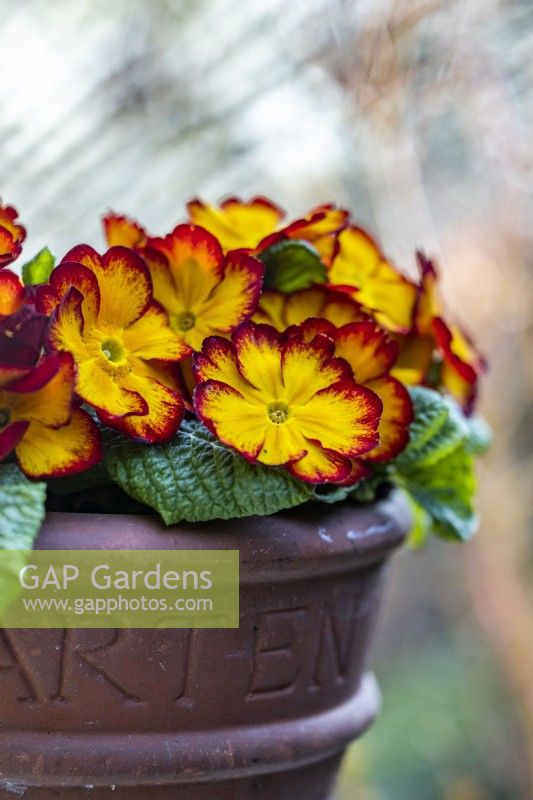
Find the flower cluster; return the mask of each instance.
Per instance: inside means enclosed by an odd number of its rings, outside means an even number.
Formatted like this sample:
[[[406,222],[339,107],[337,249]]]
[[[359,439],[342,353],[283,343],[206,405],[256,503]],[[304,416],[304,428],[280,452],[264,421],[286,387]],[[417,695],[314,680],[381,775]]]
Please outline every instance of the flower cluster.
[[[463,330],[447,321],[437,291],[437,270],[430,260],[418,253],[419,280],[411,280],[393,265],[370,235],[352,223],[347,211],[324,204],[296,221],[287,221],[281,208],[259,196],[246,203],[234,197],[215,207],[194,199],[187,205],[188,217],[165,236],[153,236],[133,219],[110,212],[103,220],[108,249],[103,255],[84,243],[71,249],[43,282],[22,281],[14,271],[0,270],[0,460],[14,452],[23,472],[34,478],[71,474],[94,465],[102,456],[101,429],[105,425],[148,445],[173,439],[185,414],[196,415],[219,440],[252,462],[285,469],[297,479],[311,483],[355,484],[372,474],[372,465],[392,459],[407,446],[413,411],[407,385],[422,384],[451,393],[469,413],[473,408],[478,377],[485,364]],[[5,267],[19,255],[25,233],[13,208],[0,206],[0,267]],[[290,265],[298,287],[284,292],[268,269],[275,258],[282,275],[295,251],[301,260]],[[306,274],[306,259],[313,264],[313,273]]]

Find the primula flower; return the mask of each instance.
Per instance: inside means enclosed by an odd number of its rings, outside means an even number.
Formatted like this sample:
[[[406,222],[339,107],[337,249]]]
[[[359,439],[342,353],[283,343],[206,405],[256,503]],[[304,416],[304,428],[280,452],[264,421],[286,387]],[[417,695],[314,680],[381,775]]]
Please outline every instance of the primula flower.
[[[337,240],[336,251],[328,272],[328,279],[330,284],[347,292],[352,296],[388,330],[393,332],[406,333],[410,329],[417,292],[417,286],[396,270],[385,257],[377,244],[368,233],[357,227],[351,226],[340,232]]]
[[[13,314],[23,306],[26,300],[26,290],[19,276],[9,270],[2,270],[0,273],[0,318]]]
[[[252,318],[254,322],[271,324],[279,331],[284,331],[292,325],[298,325],[311,318],[320,318],[328,321],[339,327],[350,322],[354,322],[365,318],[359,305],[345,294],[333,291],[324,286],[316,286],[287,294],[266,289],[262,294],[258,309]]]
[[[146,245],[148,239],[148,235],[143,227],[134,220],[124,215],[120,215],[110,211],[103,219],[104,234],[109,247],[120,245],[133,249],[142,248]]]
[[[4,318],[0,323],[0,462],[14,450],[21,469],[30,477],[37,479],[73,474],[88,468],[99,461],[102,453],[99,433],[90,415],[79,409],[73,409],[75,370],[73,359],[69,353],[56,354],[39,360],[42,348],[42,338],[47,319],[30,308],[23,308],[11,317]]]
[[[14,261],[22,251],[22,244],[26,236],[26,231],[24,227],[17,222],[18,216],[18,212],[12,206],[5,206],[0,204],[0,268],[4,267]]]
[[[179,383],[172,366],[167,364],[183,357],[187,350],[182,341],[170,328],[164,311],[153,299],[151,279],[147,268],[139,255],[123,247],[113,247],[102,256],[85,244],[70,251],[51,275],[49,285],[38,288],[39,309],[52,314],[49,332],[49,344],[55,350],[72,352],[77,368],[76,391],[81,398],[94,407],[103,422],[143,441],[152,442],[166,441],[174,435],[182,419],[184,404]]]
[[[422,352],[422,342],[431,341],[442,357],[440,372],[440,383],[464,408],[466,412],[470,412],[475,402],[479,375],[486,369],[486,363],[466,333],[454,323],[449,323],[444,319],[442,305],[438,292],[438,274],[433,262],[422,253],[417,252],[417,260],[421,276],[418,298],[414,311],[412,334],[402,346],[404,351],[403,361],[407,364],[408,347],[414,348],[418,341],[418,357]],[[411,354],[411,363],[416,362],[416,356]]]
[[[313,483],[345,480],[351,472],[351,459],[372,450],[380,441],[377,432],[382,406],[376,394],[367,388],[357,385],[346,362],[333,356],[334,343],[327,337],[317,336],[309,344],[300,336],[285,337],[270,326],[247,323],[240,326],[229,341],[220,337],[211,337],[205,341],[201,353],[193,357],[195,377],[198,383],[195,390],[194,403],[197,414],[222,442],[234,448],[250,460],[273,466],[284,466],[299,479]]]
[[[184,352],[200,351],[203,341],[208,335],[229,333],[255,311],[260,295],[264,268],[260,262],[240,251],[231,252],[224,256],[220,245],[215,237],[199,226],[180,225],[165,238],[151,238],[143,254],[151,273],[155,298],[167,311],[172,329],[178,337]]]
[[[356,382],[371,390],[382,400],[382,412],[378,428],[379,444],[369,452],[352,461],[352,470],[347,481],[342,481],[349,483],[368,477],[371,473],[369,464],[390,460],[401,452],[407,445],[409,438],[409,426],[413,418],[412,403],[408,392],[401,382],[390,374],[398,356],[399,346],[375,321],[369,319],[344,325],[339,328],[324,320],[310,319],[300,327],[305,341],[312,342],[316,335],[327,335],[335,344],[335,356],[343,359],[349,364]],[[291,335],[293,329],[289,329],[288,335]]]
[[[317,249],[326,264],[330,262],[335,247],[335,235],[346,224],[348,212],[330,205],[322,205],[312,210],[305,217],[285,225],[281,224],[286,214],[280,208],[264,197],[256,197],[247,202],[233,197],[226,200],[218,207],[209,205],[198,199],[191,201],[187,204],[191,222],[200,225],[215,235],[225,251],[233,249],[245,249],[253,253],[259,252],[280,239],[289,238],[308,241]]]

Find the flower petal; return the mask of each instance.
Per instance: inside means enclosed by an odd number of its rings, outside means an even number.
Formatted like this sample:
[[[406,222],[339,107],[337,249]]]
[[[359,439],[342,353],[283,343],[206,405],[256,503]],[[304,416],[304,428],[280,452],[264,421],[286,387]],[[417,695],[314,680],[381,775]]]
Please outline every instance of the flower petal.
[[[33,367],[37,363],[42,350],[44,334],[48,321],[46,316],[38,313],[30,306],[24,306],[15,313],[0,320],[0,361],[5,367],[10,366],[23,371]]]
[[[136,221],[126,216],[110,211],[103,217],[103,221],[104,232],[108,247],[120,245],[130,248],[145,247],[148,237],[144,228]]]
[[[18,275],[8,270],[0,271],[0,317],[14,314],[22,305],[24,301],[24,287]]]
[[[74,362],[71,354],[65,352],[54,354],[44,359],[32,370],[24,376],[11,383],[8,390],[10,397],[11,416],[14,421],[22,420],[32,422],[38,422],[50,427],[56,428],[66,424],[70,418],[74,388],[75,374]]]
[[[366,385],[382,400],[383,408],[378,429],[380,444],[362,458],[374,462],[388,461],[398,454],[407,446],[409,439],[409,426],[413,418],[413,408],[409,393],[399,381],[390,376],[384,376],[371,381]]]
[[[329,271],[329,280],[332,285],[351,289],[354,297],[375,315],[376,319],[388,329],[397,332],[406,332],[410,329],[417,292],[417,287],[393,267],[385,258],[375,241],[362,229],[353,226],[342,231],[338,238],[338,249]]]
[[[7,426],[0,431],[0,461],[3,461],[16,447],[24,435],[30,423],[26,421],[20,420],[7,425]],[[2,403],[1,394],[0,396],[0,407]]]
[[[317,441],[306,440],[306,454],[300,459],[289,465],[289,472],[295,477],[306,482],[317,484],[329,482],[339,483],[347,479],[351,472],[351,460],[344,457],[333,451],[324,449]]]
[[[283,346],[282,355],[282,381],[284,388],[284,392],[278,399],[284,399],[289,404],[304,405],[318,392],[342,380],[351,381],[353,377],[348,366],[344,361],[332,357],[334,346],[331,340],[320,335],[314,337],[312,341],[308,343],[298,336],[294,336]]]
[[[28,373],[28,367],[17,367],[10,364],[0,363],[0,389],[8,386],[13,381]]]
[[[264,291],[260,299],[259,308],[252,319],[257,322],[265,322],[273,325],[277,330],[282,331],[293,325],[299,325],[311,318],[319,318],[327,320],[339,327],[345,324],[363,319],[364,317],[359,304],[345,293],[333,291],[325,286],[315,286],[294,292],[289,295],[285,295],[274,291]]]
[[[450,326],[441,318],[434,318],[433,323],[433,328],[437,344],[443,355],[443,362],[441,374],[442,385],[458,400],[468,414],[472,409],[476,398],[477,382],[479,374],[486,369],[485,361],[476,350],[469,338],[459,327],[454,325]]]
[[[147,411],[143,414],[128,414],[122,417],[113,416],[100,411],[100,417],[105,424],[122,431],[131,437],[149,443],[160,443],[170,441],[175,435],[182,421],[184,412],[184,398],[178,390],[170,387],[159,380],[161,374],[159,370],[144,362],[141,375],[141,365],[130,373],[124,385],[130,391],[136,393],[143,398],[147,405]],[[170,377],[167,373],[166,383],[170,383]]]
[[[83,296],[77,288],[70,288],[51,318],[48,331],[48,344],[53,349],[72,352],[78,361],[79,355],[87,350],[82,337],[84,326],[84,320],[82,312],[82,307],[84,300]]]
[[[57,429],[51,428],[37,422],[32,422],[16,449],[17,459],[21,468],[30,478],[37,479],[66,476],[86,470],[100,461],[102,456],[102,447],[98,428],[87,413],[78,409],[73,412],[69,423]]]
[[[152,301],[152,284],[149,270],[140,256],[133,251],[121,246],[116,246],[109,249],[102,258],[101,265],[94,270],[99,282],[101,301],[99,318],[104,320],[109,324],[124,328],[137,320],[146,312]]]
[[[242,392],[241,384],[245,383],[237,367],[234,350],[230,341],[221,337],[213,336],[204,340],[201,353],[194,353],[193,358],[193,374],[197,384],[209,380],[216,380],[237,388]]]
[[[123,331],[122,337],[124,346],[132,355],[142,359],[178,360],[183,358],[190,353],[190,349],[184,341],[169,327],[167,314],[158,304],[152,303],[145,313],[136,321]]]
[[[72,261],[62,261],[51,273],[49,284],[38,286],[36,294],[38,310],[51,315],[71,288],[76,288],[83,298],[81,309],[84,321],[92,325],[98,316],[100,305],[100,292],[97,278],[93,271],[88,267]]]
[[[399,348],[398,343],[392,339],[372,320],[365,321],[349,324],[338,330],[335,337],[335,351],[338,356],[345,359],[350,365],[357,383],[364,384],[371,380],[381,376],[388,372],[394,364],[398,354]]]
[[[153,238],[149,240],[148,247],[159,251],[167,258],[174,288],[174,293],[179,300],[179,308],[195,313],[201,303],[205,301],[223,276],[223,254],[219,242],[207,231],[200,227],[191,225],[178,225],[171,234],[163,238]],[[154,284],[154,298],[170,311],[174,311],[171,296],[160,296],[157,280]]]
[[[264,197],[254,197],[248,202],[232,197],[225,200],[219,207],[209,205],[196,198],[187,204],[190,218],[194,224],[202,226],[217,238],[225,252],[235,249],[242,249],[255,250],[264,238],[275,231],[284,215],[280,208]]]
[[[8,206],[4,206],[0,204],[0,268],[4,267],[16,259],[22,250],[22,244],[26,237],[26,231],[24,227],[17,222],[18,214],[15,208]]]
[[[334,385],[318,392],[304,405],[289,407],[303,435],[307,438],[318,441],[325,448],[346,456],[358,456],[374,448],[380,442],[377,430],[382,409],[382,402],[372,391],[347,380],[343,380]]]
[[[310,212],[306,216],[291,223],[281,231],[282,236],[294,239],[307,241],[313,244],[325,264],[330,264],[334,256],[336,244],[336,235],[347,223],[349,213],[345,210],[327,204],[318,207]],[[269,245],[261,244],[262,248]]]
[[[390,373],[405,385],[417,385],[423,383],[431,366],[435,344],[432,337],[420,336],[414,334],[405,336],[399,335],[397,339],[399,343],[400,348],[398,357]]]
[[[93,272],[98,281],[100,296],[100,305],[99,318],[103,319],[109,324],[124,328],[140,317],[152,302],[152,285],[149,271],[141,257],[133,251],[121,246],[111,247],[102,257],[89,245],[79,245],[67,253],[62,262],[75,262],[83,265]]]
[[[278,466],[290,464],[304,456],[307,450],[307,442],[293,419],[283,424],[277,424],[268,419],[264,441],[261,449],[257,456],[258,461],[269,466]],[[266,419],[266,407],[263,413]]]
[[[225,444],[235,448],[250,460],[255,460],[260,452],[266,437],[267,427],[269,423],[265,407],[248,402],[237,390],[219,381],[207,380],[196,387],[194,394],[194,407],[199,417],[210,430]]]
[[[255,323],[272,325],[278,332],[283,332],[287,327],[285,315],[285,311],[287,296],[279,292],[272,290],[264,290],[261,295],[259,305],[252,318]]]
[[[223,278],[214,289],[209,297],[203,302],[199,315],[206,320],[212,333],[225,332],[230,331],[252,314],[257,307],[261,291],[264,267],[259,261],[242,252],[237,251],[228,254],[224,262],[224,273]]]
[[[127,414],[145,414],[149,411],[147,404],[141,395],[124,387],[124,375],[121,370],[111,371],[107,369],[103,360],[98,357],[93,357],[77,361],[77,374],[76,391],[82,398],[96,409],[99,414],[108,414],[114,416],[123,416]]]
[[[241,376],[255,388],[263,393],[268,400],[282,398],[284,394],[284,388],[282,379],[281,368],[282,340],[280,334],[272,327],[265,325],[255,325],[246,321],[240,325],[234,333],[232,339],[237,359],[237,365]]]
[[[431,336],[433,319],[441,315],[441,308],[437,290],[438,275],[435,266],[432,261],[419,251],[416,256],[421,278],[414,311],[414,331],[420,336]]]

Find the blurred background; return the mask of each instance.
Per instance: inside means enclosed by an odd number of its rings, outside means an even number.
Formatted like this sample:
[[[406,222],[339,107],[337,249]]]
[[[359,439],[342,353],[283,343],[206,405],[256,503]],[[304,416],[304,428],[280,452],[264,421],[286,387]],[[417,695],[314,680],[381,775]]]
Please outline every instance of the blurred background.
[[[30,232],[24,252],[27,259],[47,243],[58,257],[80,240],[102,246],[99,218],[109,207],[139,217],[153,233],[164,233],[182,217],[186,200],[197,193],[212,201],[226,194],[268,194],[295,216],[326,200],[345,205],[380,238],[389,256],[412,273],[417,245],[439,258],[448,301],[474,334],[491,364],[480,405],[497,433],[494,447],[480,468],[481,531],[468,546],[433,544],[422,554],[401,553],[394,562],[392,581],[372,662],[384,691],[384,712],[373,729],[348,755],[339,800],[526,800],[533,797],[533,490],[533,368],[533,274],[531,198],[533,163],[533,2],[524,0],[159,0],[69,2],[65,0],[0,0],[2,34],[0,52],[0,187],[3,198],[18,207]]]

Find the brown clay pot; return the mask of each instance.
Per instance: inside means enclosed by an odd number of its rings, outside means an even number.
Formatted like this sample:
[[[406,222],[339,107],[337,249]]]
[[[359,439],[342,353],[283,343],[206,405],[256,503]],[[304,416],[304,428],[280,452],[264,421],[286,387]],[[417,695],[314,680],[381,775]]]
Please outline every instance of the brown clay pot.
[[[373,677],[364,674],[365,658],[380,599],[385,563],[390,552],[401,543],[409,527],[409,513],[400,495],[395,493],[370,505],[307,506],[270,517],[165,528],[156,517],[55,513],[48,516],[36,547],[46,549],[239,549],[241,554],[241,625],[235,630],[160,630],[0,631],[0,798],[35,800],[325,800],[329,798],[344,748],[367,728],[378,710],[379,696]]]

